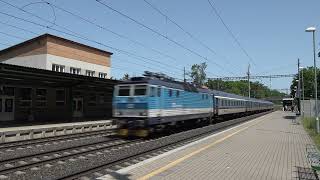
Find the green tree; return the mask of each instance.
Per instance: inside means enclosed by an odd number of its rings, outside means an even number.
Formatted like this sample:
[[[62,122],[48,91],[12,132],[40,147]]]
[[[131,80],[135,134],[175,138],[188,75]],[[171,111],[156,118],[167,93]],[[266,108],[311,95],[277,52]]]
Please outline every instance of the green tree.
[[[204,85],[204,84],[206,80],[206,73],[205,71],[207,67],[207,64],[204,62],[205,63],[197,64],[192,65],[191,69],[191,73],[190,71],[189,75],[195,85],[200,86]]]
[[[244,80],[236,81],[230,81],[214,80],[210,80],[210,78],[206,84],[206,86],[212,89],[218,90],[222,91],[239,95],[243,96],[247,96],[248,94],[248,82]],[[250,82],[251,90],[251,97],[262,99],[270,100],[272,99],[274,103],[280,103],[282,98],[286,96],[287,95],[276,90],[271,90],[266,86],[259,82]],[[275,102],[274,99],[278,99]]]
[[[125,75],[120,79],[123,80],[129,80],[130,78],[129,74],[125,73],[127,74],[123,74]]]
[[[303,73],[303,81],[304,91],[304,95],[306,99],[313,98],[314,96],[314,68],[312,67],[306,67],[308,68],[304,68],[299,72]],[[298,84],[298,74],[293,78],[292,83],[290,87],[291,93],[291,94],[293,97],[295,96]],[[318,68],[317,71],[317,84],[319,90],[320,80],[320,71]],[[318,99],[319,97],[319,92],[318,94]],[[302,75],[301,76],[302,78]]]

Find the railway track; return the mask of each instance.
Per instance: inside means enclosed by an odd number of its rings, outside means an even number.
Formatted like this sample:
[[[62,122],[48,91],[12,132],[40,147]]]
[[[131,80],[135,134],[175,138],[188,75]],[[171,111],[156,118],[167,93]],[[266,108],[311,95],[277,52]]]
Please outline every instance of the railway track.
[[[74,147],[67,148],[59,150],[48,152],[16,158],[5,160],[0,163],[0,175],[5,176],[12,174],[18,174],[29,170],[33,171],[40,170],[40,167],[49,168],[55,163],[60,164],[66,161],[70,161],[71,162],[77,159],[81,159],[98,155],[102,154],[102,152],[105,152],[119,148],[123,146],[131,146],[129,145],[144,141],[140,139],[132,140],[134,141],[119,139],[115,139],[105,142],[93,143],[91,144]]]
[[[225,122],[190,130],[154,139],[144,140],[136,140],[137,142],[128,141],[122,144],[109,147],[100,147],[100,149],[94,149],[83,152],[78,152],[75,154],[70,154],[52,159],[50,159],[40,162],[36,162],[18,166],[7,169],[0,170],[0,178],[21,179],[44,179],[42,178],[51,179],[77,179],[81,178],[86,179],[101,176],[110,172],[138,162],[169,150],[196,140],[231,126],[265,114],[267,113],[258,114],[232,120]],[[16,159],[15,162],[19,160],[17,163],[23,164],[22,159]],[[67,152],[71,153],[71,149]],[[58,153],[50,153],[53,155]]]

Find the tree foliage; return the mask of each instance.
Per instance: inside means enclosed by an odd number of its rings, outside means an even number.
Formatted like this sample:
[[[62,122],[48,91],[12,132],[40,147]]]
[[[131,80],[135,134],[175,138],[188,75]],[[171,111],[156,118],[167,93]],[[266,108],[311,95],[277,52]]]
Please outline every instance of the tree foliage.
[[[306,67],[308,68],[303,68],[301,71],[300,69],[301,77],[303,76],[303,80],[302,78],[303,83],[302,84],[304,88],[304,95],[306,99],[313,98],[314,96],[314,68],[312,67]],[[299,79],[298,74],[293,78],[290,88],[292,97],[293,95],[295,97],[298,84],[298,82],[297,80]],[[320,83],[320,71],[318,68],[317,71],[317,85],[319,89]],[[319,97],[319,92],[318,94],[318,99]],[[301,89],[302,91],[302,88]]]
[[[127,74],[123,74],[125,75],[120,79],[123,80],[129,80],[130,78],[129,74],[125,73]]]
[[[211,89],[213,89],[218,90],[243,96],[248,96],[248,81],[243,80],[237,81],[231,81],[213,80],[209,80],[205,85]],[[266,86],[261,83],[256,81],[257,82],[250,82],[251,92],[251,97],[252,97],[260,99],[266,99],[273,98],[280,99],[285,96],[285,93],[282,93],[276,90],[271,90]]]
[[[196,64],[192,65],[191,70],[191,72],[189,74],[190,78],[191,78],[193,83],[198,86],[200,87],[201,86],[205,84],[206,78],[206,73],[205,71],[207,67],[207,64],[204,62],[200,64]]]
[[[203,63],[199,64],[194,64],[191,68],[191,73],[190,71],[189,75],[191,78],[193,83],[199,87],[200,87],[204,85],[208,87],[210,89],[218,90],[243,96],[248,96],[248,83],[246,80],[234,81],[210,80],[206,81],[206,75],[205,71],[207,67],[207,63]],[[281,99],[287,95],[276,90],[271,90],[266,86],[261,83],[257,82],[250,82],[251,90],[251,97],[257,98],[260,99]],[[282,101],[278,101],[277,103],[278,103]]]

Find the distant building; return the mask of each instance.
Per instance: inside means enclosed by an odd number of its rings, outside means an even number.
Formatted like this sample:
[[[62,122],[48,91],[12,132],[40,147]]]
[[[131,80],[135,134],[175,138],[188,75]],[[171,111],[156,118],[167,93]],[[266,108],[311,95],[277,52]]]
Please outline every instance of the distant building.
[[[10,47],[0,51],[0,63],[4,63],[9,64],[29,67],[54,71],[88,76],[104,78],[111,78],[110,65],[111,57],[112,53],[76,42],[56,36],[49,34],[44,34],[42,35]]]
[[[76,120],[82,120],[103,119],[110,118],[112,114],[112,96],[113,88],[117,81],[110,79],[110,60],[112,53],[82,44],[49,34],[45,34],[0,51],[0,127],[2,121],[10,121],[14,120],[22,122],[32,121],[47,122],[62,122]]]

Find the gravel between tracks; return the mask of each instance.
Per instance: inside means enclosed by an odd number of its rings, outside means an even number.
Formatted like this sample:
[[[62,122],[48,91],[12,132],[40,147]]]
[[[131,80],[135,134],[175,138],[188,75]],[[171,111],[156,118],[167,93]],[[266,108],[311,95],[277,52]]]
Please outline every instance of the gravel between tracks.
[[[211,125],[204,127],[183,132],[139,143],[136,143],[113,149],[106,151],[100,151],[90,155],[84,156],[80,156],[76,158],[63,161],[58,161],[52,164],[45,164],[38,167],[27,170],[23,172],[20,171],[10,174],[8,178],[7,174],[6,177],[9,179],[31,179],[35,180],[40,179],[58,179],[67,178],[89,170],[93,168],[97,168],[106,165],[128,158],[150,151],[154,150],[185,140],[189,139],[198,135],[206,133],[211,132],[220,128],[225,127],[251,119],[262,115],[267,113],[262,113],[253,115],[246,117],[240,118],[217,124]]]

